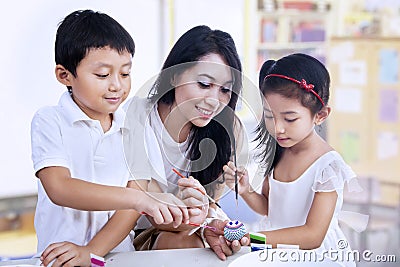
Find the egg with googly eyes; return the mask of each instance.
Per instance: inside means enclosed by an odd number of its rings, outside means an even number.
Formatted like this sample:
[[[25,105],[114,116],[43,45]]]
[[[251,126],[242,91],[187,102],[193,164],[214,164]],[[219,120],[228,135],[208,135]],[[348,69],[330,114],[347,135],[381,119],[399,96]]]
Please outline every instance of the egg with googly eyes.
[[[241,222],[237,220],[233,220],[235,221],[230,221],[225,225],[224,230],[224,237],[228,240],[230,241],[239,240],[246,234],[246,230],[245,225]]]

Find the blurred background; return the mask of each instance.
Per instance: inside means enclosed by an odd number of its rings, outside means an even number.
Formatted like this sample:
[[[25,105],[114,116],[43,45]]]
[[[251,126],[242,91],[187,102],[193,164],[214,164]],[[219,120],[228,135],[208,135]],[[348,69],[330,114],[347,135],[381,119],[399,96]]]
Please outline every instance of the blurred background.
[[[0,22],[3,27],[0,53],[2,61],[0,69],[2,85],[1,94],[3,100],[0,111],[0,240],[0,260],[30,257],[36,250],[36,239],[33,224],[33,216],[36,204],[36,182],[30,157],[30,122],[35,111],[42,106],[56,104],[65,88],[56,81],[54,74],[54,40],[58,24],[66,15],[75,10],[88,8],[106,13],[122,24],[133,37],[136,47],[132,71],[132,95],[139,91],[142,85],[158,73],[169,50],[179,36],[192,27],[201,24],[230,33],[235,40],[247,80],[253,86],[245,87],[243,94],[249,104],[239,106],[238,114],[245,123],[252,124],[252,113],[247,107],[257,102],[259,95],[248,89],[257,85],[259,68],[266,59],[276,59],[293,52],[301,52],[315,56],[326,65],[331,74],[332,83],[330,104],[334,110],[320,133],[340,153],[359,176],[364,191],[359,194],[345,195],[345,209],[370,214],[370,221],[366,230],[360,234],[345,225],[343,227],[353,249],[370,250],[375,255],[387,256],[385,261],[393,261],[392,255],[399,261],[400,228],[400,107],[399,103],[400,87],[400,0],[314,0],[310,1],[262,0],[141,0],[87,1],[16,0],[9,1],[0,18]],[[251,230],[257,230],[262,219],[249,210],[244,202],[239,201],[239,209],[235,206],[232,194],[228,194],[220,203],[229,215],[246,223]],[[395,263],[362,262],[358,266],[399,266]]]

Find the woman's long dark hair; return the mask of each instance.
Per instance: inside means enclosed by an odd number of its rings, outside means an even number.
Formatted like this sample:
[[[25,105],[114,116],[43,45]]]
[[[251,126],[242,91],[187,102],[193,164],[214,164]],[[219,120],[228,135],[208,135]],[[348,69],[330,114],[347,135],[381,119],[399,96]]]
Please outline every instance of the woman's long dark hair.
[[[204,56],[214,53],[220,55],[227,63],[231,68],[234,81],[231,98],[227,106],[204,127],[198,127],[193,124],[189,137],[188,156],[192,163],[190,174],[199,181],[204,186],[213,182],[221,175],[223,165],[227,163],[230,159],[232,154],[232,144],[234,128],[234,113],[240,92],[242,87],[241,64],[234,41],[228,33],[218,30],[211,30],[208,26],[201,25],[193,28],[182,35],[175,44],[171,50],[165,61],[161,72],[151,90],[149,96],[152,101],[156,102],[160,101],[171,106],[175,100],[175,90],[171,82],[173,77],[182,73],[195,64]],[[206,145],[212,143],[216,146],[216,153],[215,158],[210,158],[213,154],[205,152],[211,147]],[[208,194],[214,196],[214,187]],[[201,142],[207,140],[212,142]],[[208,162],[212,162],[206,166]]]
[[[306,54],[296,53],[284,57],[278,60],[268,60],[262,65],[259,76],[259,86],[262,99],[264,99],[265,95],[271,93],[276,93],[288,98],[295,99],[299,99],[303,106],[309,109],[313,115],[322,109],[323,105],[315,95],[300,88],[297,84],[292,81],[278,77],[270,77],[266,80],[265,77],[270,74],[278,74],[287,76],[300,81],[304,79],[307,83],[315,85],[313,89],[321,98],[326,105],[329,99],[330,76],[329,73],[323,64],[315,58]],[[277,164],[281,158],[284,149],[276,143],[272,136],[267,130],[264,119],[263,118],[257,128],[257,134],[256,139],[258,143],[257,147],[262,147],[259,154],[264,164],[267,168],[266,173],[269,173]]]

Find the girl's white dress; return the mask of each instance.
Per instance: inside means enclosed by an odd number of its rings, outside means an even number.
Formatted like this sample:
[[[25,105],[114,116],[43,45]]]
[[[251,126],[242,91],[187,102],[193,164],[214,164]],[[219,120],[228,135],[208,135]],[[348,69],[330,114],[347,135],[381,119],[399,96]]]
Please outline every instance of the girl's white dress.
[[[357,230],[364,230],[369,216],[342,211],[343,197],[343,191],[346,183],[349,191],[362,191],[357,182],[356,175],[350,167],[346,164],[341,156],[335,151],[329,151],[314,162],[302,175],[292,182],[281,182],[274,179],[274,174],[272,169],[269,178],[269,210],[267,220],[267,230],[272,230],[284,228],[304,225],[314,198],[315,192],[327,192],[336,191],[338,196],[333,217],[326,235],[321,246],[315,250],[320,256],[325,252],[325,256],[328,251],[339,251],[335,257],[339,257],[339,262],[346,266],[355,266],[355,262],[344,262],[340,260],[340,257],[351,250],[344,234],[340,228],[338,222],[346,217],[345,223]]]

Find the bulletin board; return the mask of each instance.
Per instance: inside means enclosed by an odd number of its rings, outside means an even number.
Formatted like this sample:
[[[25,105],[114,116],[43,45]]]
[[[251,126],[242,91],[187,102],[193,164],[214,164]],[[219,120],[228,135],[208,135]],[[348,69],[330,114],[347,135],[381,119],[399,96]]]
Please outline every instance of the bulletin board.
[[[332,112],[328,122],[328,141],[343,157],[359,176],[374,176],[381,180],[400,183],[400,79],[399,65],[400,61],[400,39],[394,38],[364,39],[334,38],[330,41],[327,65],[331,75],[331,91],[330,104]]]

